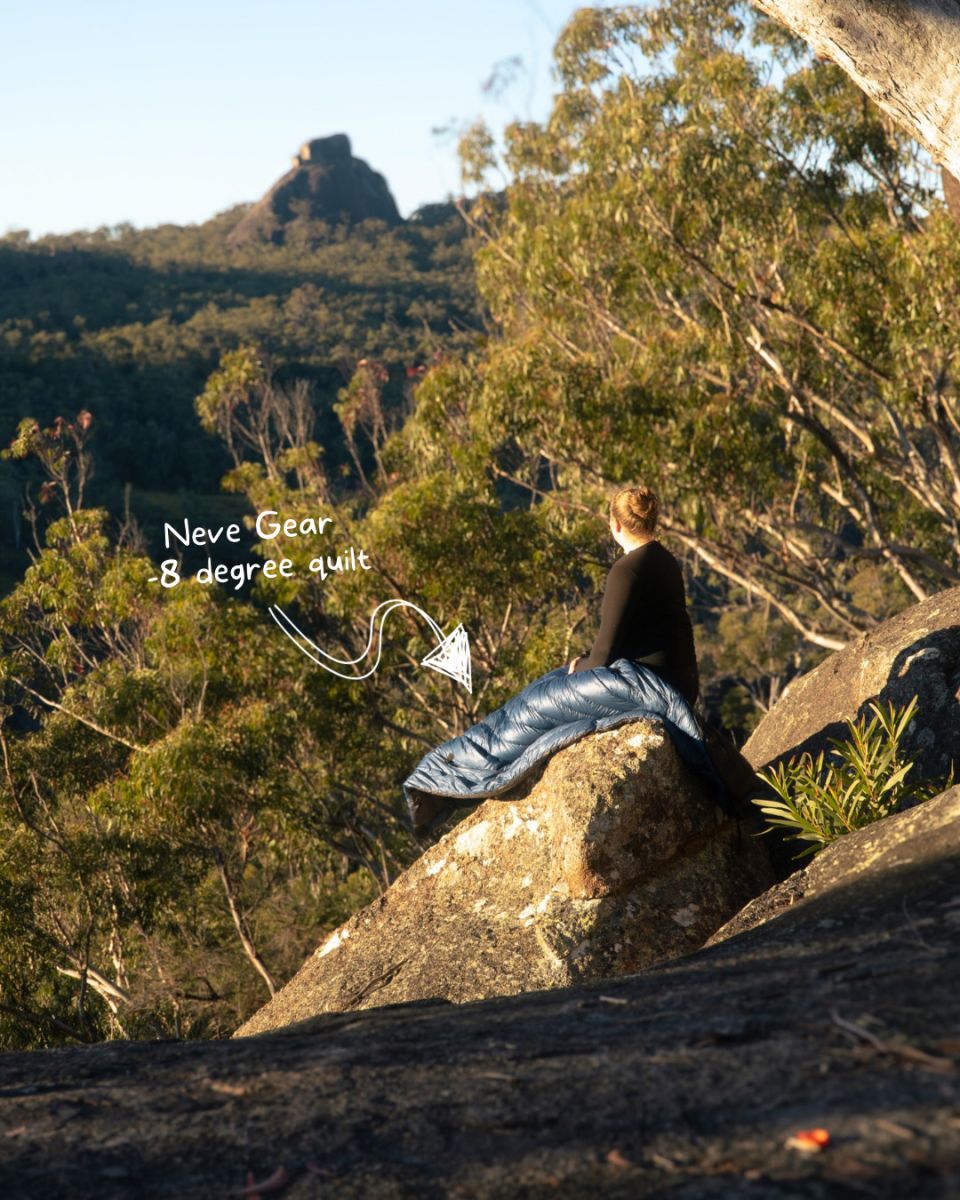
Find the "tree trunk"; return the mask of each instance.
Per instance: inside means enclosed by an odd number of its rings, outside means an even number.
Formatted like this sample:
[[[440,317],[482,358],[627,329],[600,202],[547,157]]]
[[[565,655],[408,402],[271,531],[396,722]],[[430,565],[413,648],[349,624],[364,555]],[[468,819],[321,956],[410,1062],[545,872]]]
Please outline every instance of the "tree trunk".
[[[777,19],[810,44],[818,55],[832,59],[881,107],[925,145],[936,160],[960,178],[960,0],[753,0],[755,6]]]
[[[960,223],[960,181],[944,167],[940,169],[944,199],[948,209],[955,219]]]

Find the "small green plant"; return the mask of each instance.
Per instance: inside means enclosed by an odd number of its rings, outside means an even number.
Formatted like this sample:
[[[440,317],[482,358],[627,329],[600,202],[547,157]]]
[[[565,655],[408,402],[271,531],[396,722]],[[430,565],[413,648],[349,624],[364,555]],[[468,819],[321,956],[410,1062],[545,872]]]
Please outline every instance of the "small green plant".
[[[839,837],[899,810],[907,801],[916,802],[931,798],[952,783],[953,769],[946,783],[927,780],[906,783],[906,777],[915,764],[901,758],[900,741],[917,711],[917,695],[904,707],[871,703],[872,718],[868,723],[863,715],[856,721],[847,721],[849,734],[846,740],[832,739],[829,761],[822,750],[815,759],[808,751],[773,769],[761,770],[758,774],[780,799],[753,798],[770,823],[794,831],[793,837],[811,843],[796,858],[814,854]]]

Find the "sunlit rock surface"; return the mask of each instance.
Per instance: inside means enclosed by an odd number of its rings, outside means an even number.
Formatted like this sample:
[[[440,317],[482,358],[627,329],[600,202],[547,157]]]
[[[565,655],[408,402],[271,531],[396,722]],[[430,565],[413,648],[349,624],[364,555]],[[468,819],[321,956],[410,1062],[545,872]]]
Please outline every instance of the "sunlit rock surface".
[[[693,950],[744,904],[774,882],[765,845],[752,834],[752,826],[730,819],[709,798],[699,778],[684,766],[660,722],[642,720],[583,739],[556,754],[538,774],[502,797],[481,803],[431,847],[384,894],[326,937],[292,980],[237,1032],[244,1035],[282,1027],[315,1015],[433,997],[462,1002],[620,975]]]

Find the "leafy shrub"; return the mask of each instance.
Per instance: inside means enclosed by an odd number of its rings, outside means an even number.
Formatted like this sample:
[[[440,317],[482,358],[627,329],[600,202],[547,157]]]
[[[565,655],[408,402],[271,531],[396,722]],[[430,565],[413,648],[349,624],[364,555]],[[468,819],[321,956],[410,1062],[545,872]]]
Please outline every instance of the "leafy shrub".
[[[846,740],[832,739],[829,760],[822,750],[815,759],[807,752],[758,773],[780,799],[754,798],[770,824],[792,830],[794,838],[811,843],[796,858],[815,854],[842,835],[865,826],[904,807],[936,795],[952,782],[953,770],[947,782],[930,780],[905,782],[914,764],[902,757],[900,743],[917,710],[917,696],[904,707],[871,703],[872,718],[868,724],[865,716],[847,723],[849,733]]]

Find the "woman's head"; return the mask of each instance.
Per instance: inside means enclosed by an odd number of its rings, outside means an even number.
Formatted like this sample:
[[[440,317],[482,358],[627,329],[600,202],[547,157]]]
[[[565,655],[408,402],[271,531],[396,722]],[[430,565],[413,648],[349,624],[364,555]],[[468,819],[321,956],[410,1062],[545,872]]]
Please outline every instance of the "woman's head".
[[[645,540],[651,538],[655,530],[659,511],[659,504],[656,496],[650,488],[638,486],[622,488],[613,497],[610,508],[610,525],[615,537],[618,531],[617,526],[632,539]]]

